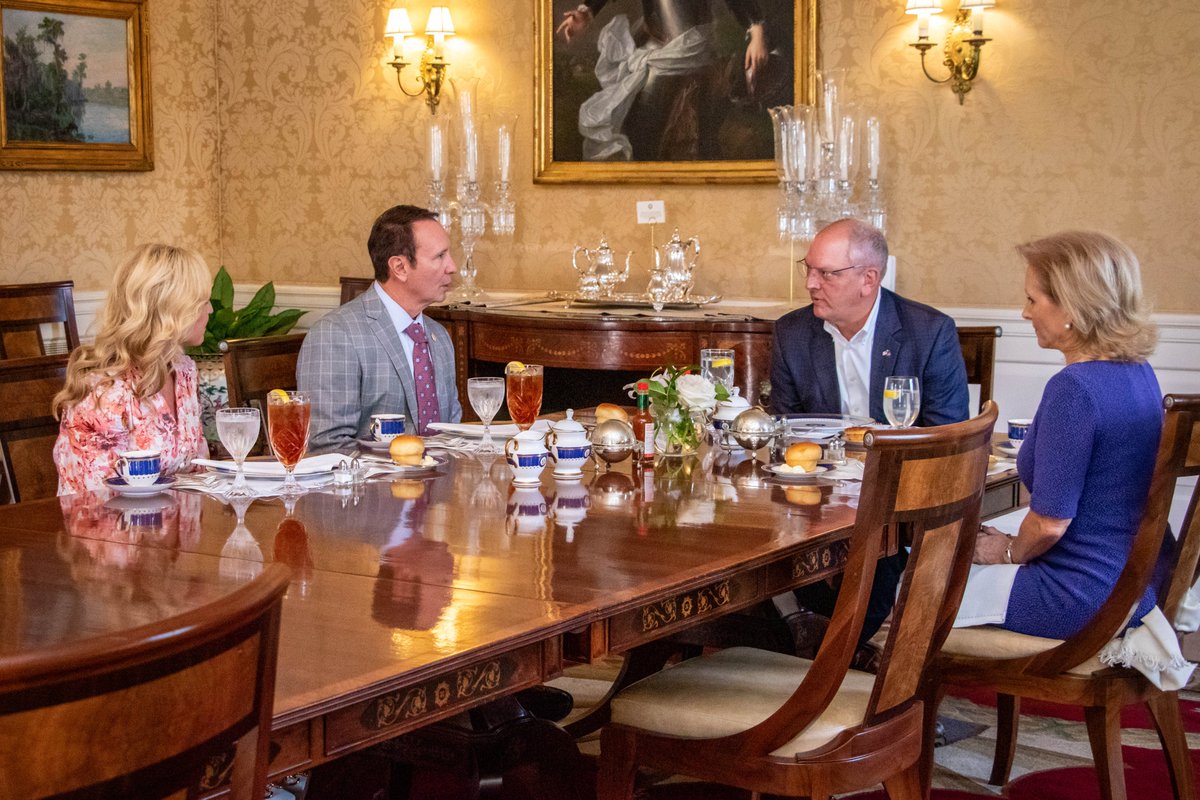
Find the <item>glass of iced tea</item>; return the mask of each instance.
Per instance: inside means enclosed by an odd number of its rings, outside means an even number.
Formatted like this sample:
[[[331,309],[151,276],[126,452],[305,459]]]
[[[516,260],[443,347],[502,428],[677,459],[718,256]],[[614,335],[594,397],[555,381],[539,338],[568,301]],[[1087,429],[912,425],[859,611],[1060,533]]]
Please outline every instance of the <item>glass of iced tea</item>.
[[[543,367],[539,365],[527,365],[513,360],[505,367],[507,408],[512,419],[521,430],[527,430],[532,425],[540,412],[543,393]]]
[[[286,476],[281,496],[293,496],[304,492],[294,477],[294,468],[304,456],[308,447],[311,412],[310,398],[302,393],[276,389],[268,393],[268,424],[270,445],[277,459],[285,468]]]

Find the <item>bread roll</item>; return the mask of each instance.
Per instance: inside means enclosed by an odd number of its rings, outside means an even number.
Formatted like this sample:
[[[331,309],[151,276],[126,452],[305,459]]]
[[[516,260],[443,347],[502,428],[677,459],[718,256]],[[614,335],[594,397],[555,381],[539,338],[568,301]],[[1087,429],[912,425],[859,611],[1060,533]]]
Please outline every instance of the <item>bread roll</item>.
[[[617,419],[628,424],[629,418],[628,414],[623,408],[611,403],[601,403],[596,408],[595,413],[597,424],[601,423],[610,419]]]
[[[422,439],[415,435],[401,435],[394,438],[390,444],[389,452],[394,463],[401,465],[416,466],[421,464],[424,454],[424,445]]]
[[[821,458],[822,450],[819,444],[811,442],[798,442],[789,446],[785,454],[785,461],[788,466],[793,467],[799,466],[810,472],[815,469],[817,462]]]
[[[860,444],[864,442],[865,435],[870,429],[869,427],[861,426],[845,428],[843,434],[846,441]]]

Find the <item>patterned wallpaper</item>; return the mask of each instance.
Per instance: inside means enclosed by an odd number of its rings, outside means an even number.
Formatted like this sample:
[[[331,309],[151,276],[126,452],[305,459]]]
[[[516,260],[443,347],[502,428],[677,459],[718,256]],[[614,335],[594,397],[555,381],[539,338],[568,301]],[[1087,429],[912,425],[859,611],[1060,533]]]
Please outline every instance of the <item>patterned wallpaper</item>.
[[[113,266],[139,243],[156,239],[198,248],[215,267],[219,253],[218,135],[217,82],[214,40],[217,0],[173,0],[148,3],[155,170],[128,174],[102,173],[0,171],[0,283],[73,279],[80,290],[107,289]]]
[[[1192,187],[1200,183],[1200,129],[1193,89],[1200,76],[1200,6],[1192,0],[1162,0],[1150,14],[1135,4],[1042,0],[1006,0],[989,13],[981,77],[961,108],[950,90],[925,81],[911,47],[916,23],[902,13],[903,0],[820,0],[822,60],[847,69],[853,95],[884,118],[885,182],[891,214],[889,229],[902,293],[948,307],[1020,304],[1020,267],[1011,249],[1018,241],[1069,226],[1100,227],[1127,239],[1143,259],[1149,293],[1159,311],[1200,311],[1200,289],[1190,278],[1200,258],[1200,242],[1188,232],[1195,214]],[[104,286],[103,268],[135,241],[153,236],[178,237],[228,266],[236,280],[329,285],[341,274],[368,274],[365,240],[371,221],[387,205],[424,198],[420,142],[428,112],[421,102],[400,96],[382,35],[388,0],[305,0],[299,3],[179,0],[152,4],[157,167],[153,173],[131,176],[0,173],[0,270],[26,281],[69,273],[84,289]],[[509,243],[485,237],[476,251],[482,285],[500,288],[567,288],[572,280],[568,258],[573,244],[594,244],[603,232],[616,249],[635,251],[633,285],[644,285],[651,260],[648,229],[634,225],[634,201],[660,198],[667,203],[667,231],[674,225],[703,240],[698,289],[729,294],[786,297],[791,253],[773,234],[773,186],[545,186],[532,184],[534,0],[459,0],[451,6],[460,36],[450,42],[451,75],[480,77],[481,108],[519,113],[515,166],[518,232]],[[411,0],[414,22],[420,28],[430,2]]]

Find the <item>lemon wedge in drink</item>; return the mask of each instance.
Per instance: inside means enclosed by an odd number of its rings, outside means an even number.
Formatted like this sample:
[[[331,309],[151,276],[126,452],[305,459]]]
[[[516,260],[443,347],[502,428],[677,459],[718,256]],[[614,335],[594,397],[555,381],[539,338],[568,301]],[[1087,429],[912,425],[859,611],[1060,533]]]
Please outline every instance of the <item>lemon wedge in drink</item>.
[[[892,389],[890,390],[884,390],[884,399],[898,399],[900,394],[899,390]]]
[[[273,389],[268,394],[268,398],[274,398],[277,402],[285,404],[290,403],[291,399],[289,395],[285,390],[279,389]]]
[[[513,360],[507,363],[506,368],[506,372],[519,373],[525,371],[525,366],[522,362]]]
[[[733,365],[733,360],[730,358],[718,358],[711,362],[711,367],[716,368],[721,368],[728,367]]]

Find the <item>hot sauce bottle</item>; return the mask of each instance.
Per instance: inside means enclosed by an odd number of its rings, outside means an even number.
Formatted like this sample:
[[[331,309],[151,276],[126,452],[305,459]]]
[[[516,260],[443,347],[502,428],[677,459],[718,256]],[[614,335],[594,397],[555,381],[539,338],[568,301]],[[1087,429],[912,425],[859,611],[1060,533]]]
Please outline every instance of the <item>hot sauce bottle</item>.
[[[635,437],[641,446],[643,459],[653,459],[655,452],[654,448],[655,428],[653,417],[649,410],[648,381],[639,381],[636,386],[637,402],[637,412],[630,417],[630,424],[633,429]]]

